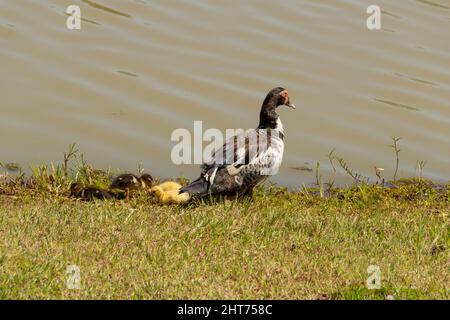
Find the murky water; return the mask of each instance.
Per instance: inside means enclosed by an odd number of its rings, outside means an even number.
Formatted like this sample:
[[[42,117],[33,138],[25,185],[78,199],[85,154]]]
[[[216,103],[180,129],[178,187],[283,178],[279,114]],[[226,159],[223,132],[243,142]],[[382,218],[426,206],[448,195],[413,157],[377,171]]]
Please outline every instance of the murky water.
[[[288,89],[298,110],[280,109],[286,133],[286,151],[282,170],[272,181],[288,185],[314,182],[314,172],[295,170],[290,167],[313,167],[320,161],[323,180],[334,178],[326,155],[333,149],[360,173],[374,177],[374,166],[386,168],[385,175],[391,177],[395,164],[394,151],[389,148],[390,136],[401,136],[400,176],[415,175],[416,160],[427,160],[423,176],[441,181],[450,180],[450,0],[377,0],[382,9],[382,31],[369,31],[366,27],[366,8],[373,0],[272,1],[188,0],[151,1],[147,0],[0,0],[0,161],[25,164],[58,161],[70,143],[76,142],[88,161],[100,168],[118,168],[135,171],[141,161],[147,172],[164,177],[184,175],[193,179],[199,171],[196,165],[175,166],[171,160],[171,132],[177,128],[193,129],[193,120],[203,120],[204,129],[249,128],[257,125],[260,105],[267,91],[280,85]],[[81,31],[67,30],[65,10],[71,3],[81,6],[83,20]],[[342,183],[346,181],[344,173],[335,178]]]

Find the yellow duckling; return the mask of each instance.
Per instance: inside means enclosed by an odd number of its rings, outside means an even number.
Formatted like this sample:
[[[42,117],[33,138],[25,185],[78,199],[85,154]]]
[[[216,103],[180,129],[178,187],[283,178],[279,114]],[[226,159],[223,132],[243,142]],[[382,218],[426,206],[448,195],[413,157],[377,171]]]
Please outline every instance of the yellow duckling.
[[[179,191],[182,186],[178,183],[173,181],[167,181],[163,183],[152,188],[150,191],[152,195],[156,196],[159,202],[163,204],[181,204],[186,203],[191,199],[188,193],[179,194]]]

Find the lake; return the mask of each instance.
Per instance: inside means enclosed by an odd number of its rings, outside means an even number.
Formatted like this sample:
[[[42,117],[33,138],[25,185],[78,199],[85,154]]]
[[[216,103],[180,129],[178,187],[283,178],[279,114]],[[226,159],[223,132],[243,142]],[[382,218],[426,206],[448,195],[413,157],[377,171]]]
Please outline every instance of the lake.
[[[282,170],[271,181],[289,186],[314,183],[317,161],[323,181],[335,180],[341,185],[352,181],[341,169],[335,174],[327,156],[331,150],[345,159],[351,168],[375,181],[375,167],[384,168],[383,175],[390,179],[395,169],[395,152],[390,146],[392,136],[400,137],[400,177],[418,176],[417,161],[426,161],[422,176],[438,181],[450,181],[450,0],[377,0],[382,11],[381,30],[368,30],[366,10],[373,0],[276,1],[184,0],[153,1],[137,0],[84,0],[78,1],[40,0],[0,1],[0,89],[0,162],[16,162],[26,168],[30,164],[61,161],[63,153],[71,143],[76,143],[88,162],[101,169],[109,168],[137,172],[140,162],[148,173],[163,177],[185,176],[194,179],[199,173],[198,165],[174,165],[170,153],[176,143],[170,140],[172,132],[180,127],[193,131],[194,121],[201,120],[204,129],[252,128],[257,125],[260,106],[267,92],[273,87],[282,86],[288,89],[296,110],[280,107],[279,112],[284,125],[286,146]],[[81,30],[68,30],[66,9],[71,3],[81,7]]]

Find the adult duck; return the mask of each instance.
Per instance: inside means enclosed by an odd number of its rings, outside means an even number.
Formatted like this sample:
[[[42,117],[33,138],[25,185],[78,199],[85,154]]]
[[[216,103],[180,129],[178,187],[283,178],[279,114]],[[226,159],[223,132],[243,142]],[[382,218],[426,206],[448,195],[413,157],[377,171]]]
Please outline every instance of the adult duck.
[[[226,196],[250,194],[253,188],[268,177],[277,173],[282,161],[284,150],[284,131],[282,123],[276,110],[280,106],[287,106],[295,110],[295,106],[291,103],[288,91],[280,86],[269,91],[261,107],[258,127],[247,131],[230,139],[220,148],[213,153],[212,158],[201,166],[201,174],[199,178],[187,186],[180,189],[180,193],[187,193],[192,196],[222,195]]]

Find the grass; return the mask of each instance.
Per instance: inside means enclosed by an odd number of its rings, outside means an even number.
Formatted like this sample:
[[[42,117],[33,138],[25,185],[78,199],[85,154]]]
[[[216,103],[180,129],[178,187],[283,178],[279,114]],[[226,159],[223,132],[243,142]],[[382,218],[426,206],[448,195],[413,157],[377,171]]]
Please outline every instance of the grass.
[[[448,187],[437,189],[428,181],[421,179],[397,180],[397,188],[390,189],[375,185],[359,184],[347,189],[334,188],[324,191],[322,186],[293,191],[274,186],[268,189],[259,188],[252,198],[229,201],[198,202],[187,206],[162,206],[151,202],[144,193],[123,202],[118,200],[85,202],[67,198],[70,184],[74,179],[105,186],[111,174],[94,170],[81,161],[71,172],[67,165],[42,167],[29,178],[0,178],[0,299],[279,299],[384,299],[391,294],[396,299],[449,299],[449,235],[450,191]],[[80,289],[72,290],[67,287],[67,268],[70,264],[79,266],[81,273]],[[381,289],[369,290],[366,285],[369,265],[379,266],[381,273]]]

